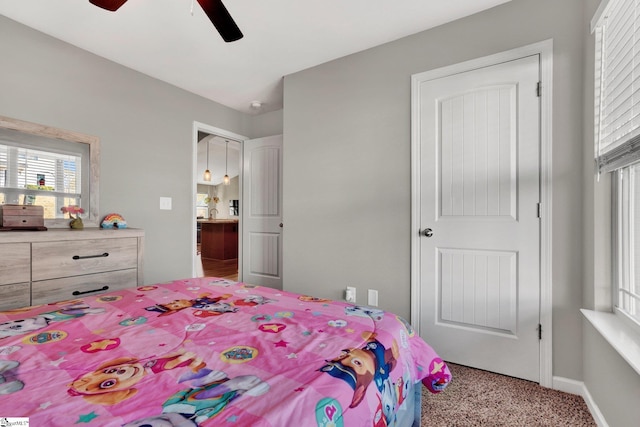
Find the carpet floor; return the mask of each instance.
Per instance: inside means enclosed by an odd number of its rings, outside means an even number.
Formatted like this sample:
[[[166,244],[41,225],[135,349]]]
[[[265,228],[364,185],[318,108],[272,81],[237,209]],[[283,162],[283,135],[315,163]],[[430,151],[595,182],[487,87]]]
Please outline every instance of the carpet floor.
[[[433,395],[423,387],[422,416],[422,427],[461,427],[484,426],[496,427],[505,426],[554,426],[596,426],[583,399],[579,396],[541,387],[536,383],[454,364],[449,364],[453,379],[443,393]]]

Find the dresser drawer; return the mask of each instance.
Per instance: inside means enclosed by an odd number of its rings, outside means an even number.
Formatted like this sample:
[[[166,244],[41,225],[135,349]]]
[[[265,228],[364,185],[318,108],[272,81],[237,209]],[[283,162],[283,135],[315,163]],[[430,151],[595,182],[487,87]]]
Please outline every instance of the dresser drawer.
[[[15,216],[13,217],[9,216],[5,216],[2,220],[2,227],[11,228],[23,228],[44,227],[44,220],[42,217],[30,216]]]
[[[26,282],[30,281],[30,243],[6,243],[0,245],[0,285],[15,283]]]
[[[0,311],[18,308],[26,307],[30,305],[30,283],[23,283],[4,285],[0,285]]]
[[[75,299],[81,299],[85,297],[98,295],[120,289],[137,286],[137,269],[131,269],[73,277],[32,282],[32,304],[35,305],[57,301],[61,301]]]
[[[137,268],[138,262],[138,251],[137,238],[116,238],[112,239],[104,239],[49,242],[33,242],[32,247],[32,281],[74,276],[132,268]],[[79,235],[83,232],[78,230]]]

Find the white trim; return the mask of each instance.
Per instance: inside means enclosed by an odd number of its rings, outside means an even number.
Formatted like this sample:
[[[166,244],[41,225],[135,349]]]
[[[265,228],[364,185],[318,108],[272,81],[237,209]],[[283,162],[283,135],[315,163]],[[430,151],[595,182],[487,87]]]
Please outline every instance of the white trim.
[[[191,221],[192,237],[191,241],[192,253],[192,277],[196,277],[198,270],[197,264],[198,260],[197,254],[196,207],[197,185],[199,174],[197,170],[197,153],[198,131],[200,131],[237,141],[241,143],[250,138],[226,130],[208,125],[200,122],[193,121],[192,146],[192,187],[191,210],[192,208]],[[239,242],[238,253],[239,275],[239,280],[241,280],[242,252],[241,239],[242,233],[242,222],[239,220]],[[239,197],[242,205],[242,160],[243,150],[241,145],[240,154],[241,158],[240,160],[239,183]]]
[[[585,317],[619,355],[623,358],[638,375],[640,375],[640,335],[637,331],[637,326],[634,321],[625,317],[625,313],[619,312],[615,313],[594,311],[585,309],[580,310]]]
[[[420,284],[421,270],[420,241],[421,214],[420,197],[421,193],[420,176],[420,158],[421,160],[420,127],[418,124],[422,115],[421,110],[419,82],[416,75],[412,75],[411,80],[411,157],[410,161],[411,175],[411,204],[410,273],[410,284],[411,288],[410,307],[410,321],[417,334],[420,335],[421,299],[421,288]]]
[[[583,385],[583,392],[582,396],[594,420],[599,427],[609,427],[604,416],[595,402],[593,398],[586,387]]]
[[[586,389],[584,383],[581,381],[576,380],[563,377],[554,376],[553,378],[552,389],[570,394],[582,396]]]
[[[581,396],[585,402],[590,413],[599,427],[608,427],[608,424],[605,419],[604,416],[597,405],[583,382],[562,377],[557,377],[553,376],[553,389],[559,391]]]
[[[542,90],[541,103],[541,125],[540,134],[541,138],[540,191],[541,208],[540,273],[541,287],[540,300],[540,321],[543,333],[540,348],[540,384],[547,387],[551,385],[553,372],[552,331],[553,327],[552,316],[553,303],[552,298],[553,283],[552,270],[552,211],[552,149],[553,135],[552,131],[553,77],[553,40],[548,40],[539,44],[540,49]]]
[[[591,33],[593,33],[600,24],[607,11],[608,7],[612,0],[602,0],[593,17],[591,21],[590,26]]]
[[[552,121],[553,39],[543,41],[508,51],[412,75],[411,80],[411,123],[411,251],[411,322],[419,335],[420,305],[420,201],[420,131],[419,127],[420,117],[420,84],[426,81],[490,66],[537,54],[540,55],[540,73],[542,84],[540,124],[541,151],[540,176],[541,227],[540,242],[540,322],[542,326],[543,338],[540,343],[540,385],[550,388],[552,384],[552,364],[553,360],[552,345],[552,171]]]

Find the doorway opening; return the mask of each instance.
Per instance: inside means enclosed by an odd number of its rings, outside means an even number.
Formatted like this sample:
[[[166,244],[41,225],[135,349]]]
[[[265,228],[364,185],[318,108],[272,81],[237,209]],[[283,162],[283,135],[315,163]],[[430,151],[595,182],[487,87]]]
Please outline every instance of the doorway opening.
[[[193,270],[193,277],[218,277],[236,281],[241,280],[241,267],[242,263],[240,210],[242,198],[242,142],[247,138],[225,130],[194,122],[193,137],[193,224],[192,228]]]

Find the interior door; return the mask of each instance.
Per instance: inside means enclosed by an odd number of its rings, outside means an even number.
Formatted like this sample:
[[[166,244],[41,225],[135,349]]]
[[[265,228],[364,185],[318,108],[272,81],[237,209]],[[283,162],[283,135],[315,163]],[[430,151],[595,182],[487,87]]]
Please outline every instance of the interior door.
[[[242,250],[243,254],[242,267],[242,280],[247,283],[282,289],[282,141],[282,135],[243,141],[243,201],[245,206],[240,206],[242,218]]]
[[[420,334],[448,361],[539,382],[540,356],[538,332],[540,313],[540,227],[538,215],[540,196],[539,162],[540,138],[540,105],[537,93],[540,63],[539,54],[519,59],[423,82],[420,91],[420,219],[421,229],[420,250]]]

